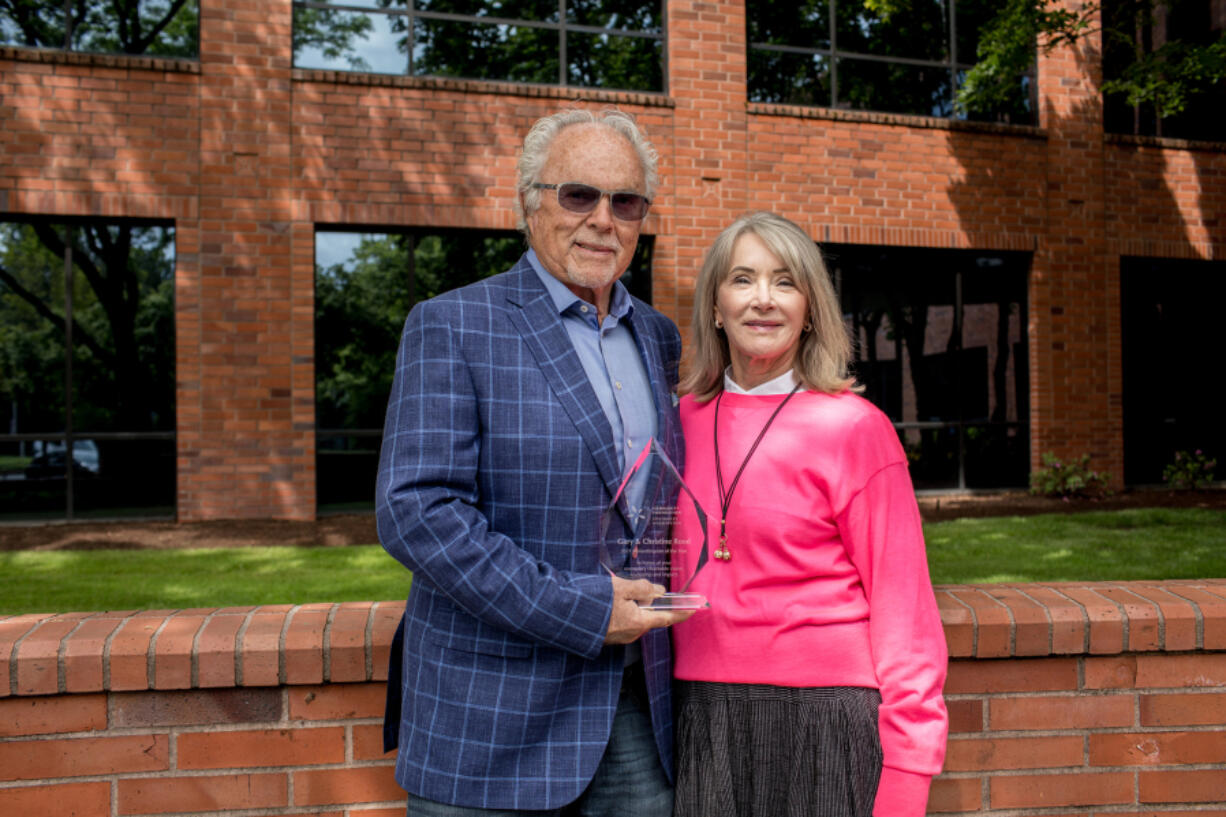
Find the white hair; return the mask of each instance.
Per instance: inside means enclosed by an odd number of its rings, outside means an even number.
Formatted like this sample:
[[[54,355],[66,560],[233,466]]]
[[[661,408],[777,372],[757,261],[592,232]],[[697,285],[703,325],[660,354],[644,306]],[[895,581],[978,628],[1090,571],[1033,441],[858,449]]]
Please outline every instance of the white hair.
[[[606,109],[597,113],[582,109],[570,109],[538,119],[525,137],[521,154],[517,164],[517,193],[514,204],[517,228],[526,233],[526,218],[540,207],[540,191],[532,186],[538,182],[554,141],[560,132],[570,126],[580,124],[596,124],[608,127],[626,138],[638,156],[643,170],[646,188],[644,194],[649,200],[653,199],[658,183],[657,163],[658,154],[630,115],[614,109]]]

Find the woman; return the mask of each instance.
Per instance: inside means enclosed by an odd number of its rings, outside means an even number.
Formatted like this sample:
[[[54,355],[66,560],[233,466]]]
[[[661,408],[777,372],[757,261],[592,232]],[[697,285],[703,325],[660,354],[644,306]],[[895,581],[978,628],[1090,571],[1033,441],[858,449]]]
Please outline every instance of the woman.
[[[707,596],[711,607],[674,628],[675,671],[682,697],[678,726],[677,817],[782,817],[905,817],[924,814],[929,785],[943,760],[948,720],[941,693],[948,656],[926,564],[920,519],[903,450],[888,418],[859,395],[847,369],[850,344],[827,272],[812,240],[792,222],[768,212],[741,217],[718,237],[705,260],[697,285],[692,325],[693,361],[680,408],[687,449],[685,477],[709,518],[710,559],[690,588]],[[678,518],[677,540],[703,540],[693,509]],[[687,577],[695,567],[696,554],[688,553],[677,575]]]

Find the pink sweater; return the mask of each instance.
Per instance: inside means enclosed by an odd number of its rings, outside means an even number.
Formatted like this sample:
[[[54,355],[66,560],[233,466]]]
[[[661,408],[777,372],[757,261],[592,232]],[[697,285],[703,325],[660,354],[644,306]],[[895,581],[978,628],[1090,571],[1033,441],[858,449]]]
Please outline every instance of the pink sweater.
[[[947,658],[944,636],[929,577],[919,514],[904,454],[890,420],[869,402],[849,392],[837,396],[800,390],[777,416],[735,487],[726,525],[730,562],[713,558],[719,541],[720,511],[712,439],[715,399],[702,405],[686,395],[680,408],[686,443],[685,479],[708,515],[711,558],[690,588],[708,597],[711,607],[674,627],[675,673],[678,679],[787,686],[857,686],[881,690],[879,721],[884,764],[874,812],[879,817],[923,816],[931,777],[941,770],[948,721],[942,694]],[[720,409],[720,453],[725,489],[729,487],[754,440],[785,395],[752,396],[725,392]],[[702,542],[695,513],[683,505],[674,536],[681,541]],[[691,574],[697,554],[689,551],[675,567],[675,586]]]

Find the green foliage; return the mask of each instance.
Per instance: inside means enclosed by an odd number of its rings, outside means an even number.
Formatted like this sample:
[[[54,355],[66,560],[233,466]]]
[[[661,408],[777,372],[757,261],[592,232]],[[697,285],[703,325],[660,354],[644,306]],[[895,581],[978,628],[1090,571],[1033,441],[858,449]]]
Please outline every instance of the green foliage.
[[[1119,75],[1104,82],[1102,86],[1103,94],[1121,94],[1130,106],[1151,105],[1160,120],[1184,113],[1193,97],[1203,94],[1210,88],[1226,80],[1226,33],[1208,45],[1196,45],[1178,41],[1167,42],[1153,51],[1140,53]]]
[[[515,234],[477,239],[457,233],[427,235],[365,235],[347,262],[329,267],[316,267],[316,369],[317,427],[326,429],[381,428],[395,366],[395,358],[405,317],[414,303],[510,268],[523,250],[522,238]]]
[[[884,111],[925,115],[949,114],[952,99],[951,72],[945,63],[951,51],[947,5],[894,0],[888,3],[866,3],[862,0],[832,0],[836,8],[832,16],[827,3],[810,0],[801,3],[759,2],[747,4],[749,51],[749,94],[752,101]],[[837,43],[838,56],[832,64],[829,54],[807,52],[828,50]],[[916,60],[937,63],[933,65],[915,64]]]
[[[463,77],[531,83],[557,84],[559,80],[559,39],[556,31],[524,26],[485,25],[458,21],[427,20],[414,42],[415,50],[412,71],[417,75]],[[522,15],[530,12],[514,1],[498,13],[514,19],[522,19]],[[406,24],[403,17],[392,21],[392,31],[405,31]],[[406,40],[402,39],[399,46],[404,52]]]
[[[1008,101],[1015,92],[1018,77],[1030,70],[1036,58],[1036,46],[1048,52],[1059,46],[1072,44],[1092,30],[1092,19],[1099,6],[1095,3],[1088,3],[1075,12],[1066,8],[1057,0],[1008,0],[996,15],[980,30],[976,64],[968,71],[955,99],[955,107],[963,113],[991,111]]]
[[[340,10],[295,6],[293,12],[292,47],[296,55],[303,49],[318,49],[325,58],[332,61],[344,58],[352,71],[370,71],[370,65],[358,52],[357,46],[367,39],[374,27],[370,16]]]
[[[980,34],[976,65],[968,72],[954,104],[963,112],[986,112],[998,107],[1012,90],[1016,77],[1033,65],[1037,48],[1046,53],[1059,46],[1070,46],[1101,31],[1104,48],[1104,96],[1122,98],[1128,106],[1144,107],[1161,120],[1182,115],[1194,99],[1219,90],[1226,77],[1226,33],[1174,18],[1196,5],[1178,0],[1116,0],[1112,2],[1089,2],[1074,11],[1064,7],[1058,0],[1009,0]],[[1151,42],[1160,19],[1167,41],[1154,48]],[[886,0],[891,4],[906,3],[910,0]],[[1093,24],[1099,14],[1102,26]]]
[[[1118,511],[1099,511],[1019,517],[969,518],[924,525],[932,580],[938,584],[961,583],[1165,580],[1226,576],[1226,511],[1201,509],[1166,509],[1146,508]]]
[[[64,428],[65,394],[65,338],[70,327],[73,339],[73,384],[76,427],[98,430],[142,431],[174,428],[173,229],[98,223],[75,226],[0,222],[0,410],[15,411],[18,431],[57,430]],[[64,257],[69,248],[72,255],[73,309],[71,321],[66,316]]]
[[[64,332],[44,312],[49,311],[62,320],[64,296],[62,261],[46,249],[27,225],[0,224],[0,392],[18,412],[19,428],[60,427],[64,401]]]
[[[65,3],[54,0],[0,0],[0,31],[8,31],[7,41],[20,45],[99,53],[143,54],[176,57],[195,57],[198,53],[199,8],[197,0],[73,0],[65,13]]]
[[[1163,473],[1163,481],[1173,489],[1178,490],[1204,489],[1213,481],[1216,464],[1216,459],[1209,458],[1199,448],[1190,454],[1186,451],[1179,451],[1175,453],[1173,462],[1166,466]]]
[[[1110,476],[1107,472],[1092,471],[1089,467],[1090,455],[1086,453],[1074,461],[1063,461],[1048,451],[1042,455],[1043,466],[1030,474],[1030,494],[1061,498],[1102,496],[1110,494],[1109,484]]]
[[[559,30],[529,25],[535,22],[553,22],[559,19],[559,4],[548,0],[502,0],[496,4],[463,0],[380,0],[367,11],[321,9],[295,5],[293,45],[298,65],[315,64],[316,51],[327,68],[345,62],[351,70],[510,81],[515,82],[658,91],[663,90],[663,43],[658,38],[622,35],[620,31],[655,34],[663,31],[660,3],[647,0],[569,0],[566,4],[566,65],[559,63],[563,52]],[[380,51],[373,68],[361,53],[373,47]],[[440,18],[435,15],[464,15],[474,20]],[[598,32],[574,30],[573,25],[603,29]],[[382,14],[382,10],[400,12],[407,10],[412,13]],[[486,22],[489,16],[506,22]]]

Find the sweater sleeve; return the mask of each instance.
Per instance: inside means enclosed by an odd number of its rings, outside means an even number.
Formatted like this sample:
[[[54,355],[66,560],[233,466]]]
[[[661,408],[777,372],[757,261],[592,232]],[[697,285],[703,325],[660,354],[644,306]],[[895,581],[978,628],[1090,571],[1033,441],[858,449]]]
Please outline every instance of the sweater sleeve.
[[[931,777],[940,771],[945,753],[948,719],[942,692],[947,666],[947,647],[929,576],[919,512],[905,461],[894,461],[874,473],[852,497],[838,519],[844,543],[859,572],[869,603],[870,644],[881,696],[879,724],[884,766],[874,810],[875,817],[923,817]]]

